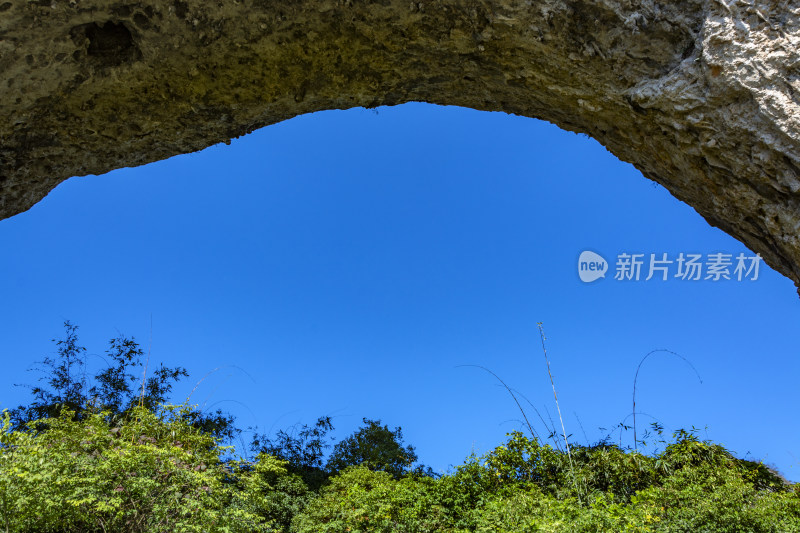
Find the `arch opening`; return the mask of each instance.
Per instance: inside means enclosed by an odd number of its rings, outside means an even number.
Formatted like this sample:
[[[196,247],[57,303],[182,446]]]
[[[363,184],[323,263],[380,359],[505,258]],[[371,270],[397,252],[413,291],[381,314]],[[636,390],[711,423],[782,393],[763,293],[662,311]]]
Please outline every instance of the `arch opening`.
[[[297,115],[320,110],[391,105],[416,101],[508,112],[549,121],[565,129],[588,134],[701,214],[706,219],[761,254],[766,262],[800,286],[800,102],[800,53],[793,44],[800,36],[799,1],[760,0],[746,5],[694,0],[663,4],[589,0],[493,1],[380,2],[296,0],[218,4],[189,0],[178,2],[29,2],[3,6],[0,114],[0,216],[8,217],[26,210],[66,178],[137,165],[195,151]]]

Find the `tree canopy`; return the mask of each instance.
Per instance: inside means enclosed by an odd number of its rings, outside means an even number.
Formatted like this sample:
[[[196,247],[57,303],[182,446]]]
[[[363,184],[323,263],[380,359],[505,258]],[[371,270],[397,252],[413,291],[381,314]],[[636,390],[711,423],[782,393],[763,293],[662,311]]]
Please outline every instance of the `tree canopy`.
[[[352,434],[336,444],[327,463],[327,469],[332,472],[339,472],[350,466],[363,466],[373,471],[384,471],[398,479],[409,473],[413,464],[417,461],[418,457],[412,445],[403,446],[402,428],[398,427],[391,431],[386,425],[381,425],[381,421],[364,418],[362,427]]]
[[[65,320],[63,338],[52,340],[57,348],[55,356],[48,355],[34,367],[41,374],[36,385],[23,385],[30,388],[33,398],[29,404],[19,406],[9,411],[12,427],[24,430],[29,422],[58,417],[63,410],[69,410],[77,421],[95,412],[103,410],[111,421],[122,420],[136,405],[154,411],[161,405],[169,402],[174,385],[189,376],[187,370],[181,366],[170,367],[159,364],[153,368],[148,368],[148,360],[143,360],[145,354],[135,338],[121,335],[111,338],[102,358],[106,366],[90,374],[86,348],[80,345],[77,333],[79,327]],[[233,418],[219,410],[212,413],[206,413],[196,409],[188,409],[183,413],[193,424],[218,437],[230,440],[238,431],[235,427]]]

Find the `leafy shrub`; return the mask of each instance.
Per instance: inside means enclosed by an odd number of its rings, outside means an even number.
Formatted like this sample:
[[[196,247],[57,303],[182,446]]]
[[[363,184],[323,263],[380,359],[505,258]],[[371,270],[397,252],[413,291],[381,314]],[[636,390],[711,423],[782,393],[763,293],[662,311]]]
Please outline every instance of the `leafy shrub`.
[[[303,425],[298,431],[279,430],[276,436],[272,438],[266,435],[255,434],[251,443],[251,449],[256,452],[276,457],[286,462],[289,472],[298,475],[307,486],[313,490],[318,490],[328,479],[329,473],[325,468],[324,460],[326,451],[331,445],[328,435],[333,429],[331,418],[327,416],[318,418],[314,426]]]
[[[319,497],[311,501],[304,511],[294,519],[292,530],[299,533],[384,532],[396,532],[400,531],[424,533],[456,531],[449,526],[446,512],[435,500],[433,488],[436,482],[432,477],[412,476],[396,479],[388,472],[371,470],[365,466],[355,466],[346,469],[331,479],[331,483],[323,488]]]
[[[14,431],[7,411],[0,434],[0,523],[10,532],[105,531],[128,532],[163,531],[268,531],[274,502],[267,496],[273,488],[267,481],[287,475],[283,464],[272,458],[260,457],[258,463],[224,462],[220,458],[226,451],[213,436],[194,427],[187,419],[187,406],[169,406],[156,413],[135,406],[121,425],[109,425],[107,410],[84,415],[83,420],[76,420],[73,411],[62,409],[58,417],[46,420],[47,431],[36,431],[36,422],[29,423],[29,431]]]
[[[350,468],[331,478],[330,483],[292,522],[294,532],[328,531],[423,532],[430,531],[525,532],[529,531],[574,532],[616,531],[643,532],[800,532],[800,492],[761,465],[737,459],[721,446],[698,440],[692,432],[679,431],[663,452],[652,457],[625,451],[605,443],[592,447],[573,447],[573,459],[578,488],[572,480],[567,454],[514,432],[505,444],[480,457],[472,456],[453,472],[438,479],[411,476],[395,479],[386,472],[372,472],[364,467]]]
[[[706,464],[683,468],[663,480],[663,484],[640,491],[632,500],[632,506],[659,518],[660,527],[656,531],[673,532],[685,531],[775,533],[800,532],[800,500],[796,492],[787,490],[775,491],[758,490],[739,469],[722,467]]]

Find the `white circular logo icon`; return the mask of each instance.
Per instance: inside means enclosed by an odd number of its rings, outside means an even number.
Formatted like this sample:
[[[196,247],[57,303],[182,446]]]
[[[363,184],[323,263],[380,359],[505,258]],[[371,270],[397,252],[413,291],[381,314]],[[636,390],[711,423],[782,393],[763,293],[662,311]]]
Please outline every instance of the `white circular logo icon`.
[[[580,255],[578,262],[578,273],[582,282],[589,283],[595,281],[600,278],[604,278],[608,268],[608,263],[603,257],[598,254],[591,251],[583,251]]]

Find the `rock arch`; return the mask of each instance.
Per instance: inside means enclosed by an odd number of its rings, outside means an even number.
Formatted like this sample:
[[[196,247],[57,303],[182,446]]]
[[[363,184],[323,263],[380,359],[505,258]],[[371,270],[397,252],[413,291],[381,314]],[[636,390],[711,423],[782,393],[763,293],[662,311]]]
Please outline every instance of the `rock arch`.
[[[0,218],[26,211],[65,178],[142,164],[199,149],[300,114],[321,110],[420,101],[507,112],[548,120],[567,130],[585,132],[697,210],[707,220],[762,254],[766,262],[800,286],[800,0],[682,0],[660,3],[650,0],[219,0],[0,0]]]

